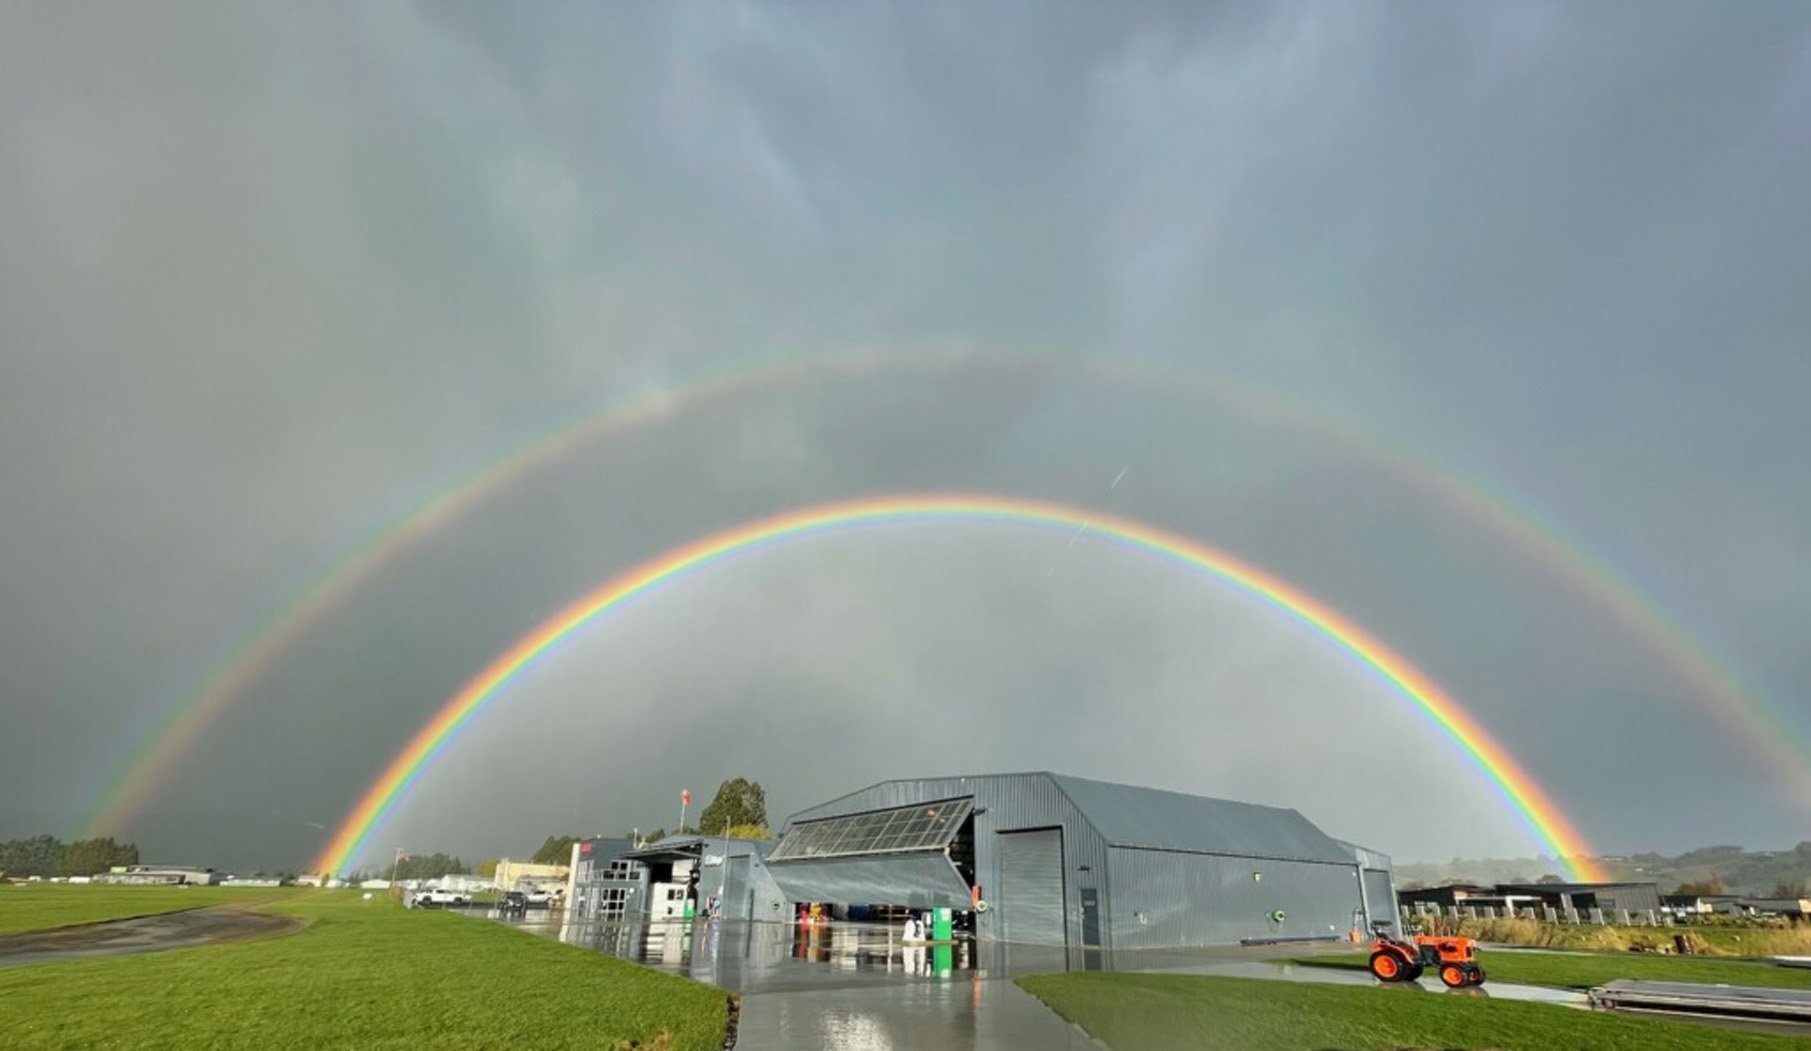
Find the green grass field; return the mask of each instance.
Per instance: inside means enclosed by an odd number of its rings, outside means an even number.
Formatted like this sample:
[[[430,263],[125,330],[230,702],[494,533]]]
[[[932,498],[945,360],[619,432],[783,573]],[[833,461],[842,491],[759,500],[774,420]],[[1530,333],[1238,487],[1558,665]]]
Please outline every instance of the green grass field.
[[[124,1047],[365,1048],[472,1047],[634,1047],[705,1051],[723,1046],[728,995],[717,989],[650,971],[604,955],[548,941],[474,917],[431,910],[407,910],[381,897],[366,902],[358,892],[316,892],[268,906],[266,910],[312,921],[298,933],[269,939],[135,956],[0,969],[0,1008],[8,1048]]]
[[[1618,978],[1730,984],[1801,989],[1811,989],[1811,970],[1780,967],[1768,964],[1734,960],[1624,953],[1579,955],[1526,952],[1491,952],[1486,948],[1477,955],[1490,981],[1584,990]],[[1368,970],[1368,954],[1343,954],[1300,958],[1292,961],[1301,965]]]
[[[162,887],[25,883],[12,885],[0,884],[0,935],[115,919],[172,912],[197,907],[238,902],[264,901],[295,895],[294,888]]]
[[[1521,1051],[1581,1051],[1585,1049],[1627,1049],[1631,1051],[1698,1051],[1703,1048],[1778,1049],[1811,1045],[1810,1041],[1661,1020],[1597,1013],[1557,1006],[1399,987],[1336,986],[1251,979],[1173,975],[1073,973],[1019,978],[1018,984],[1109,1047],[1121,1051],[1194,1047],[1290,1049],[1435,1047],[1440,1048],[1512,1048]]]

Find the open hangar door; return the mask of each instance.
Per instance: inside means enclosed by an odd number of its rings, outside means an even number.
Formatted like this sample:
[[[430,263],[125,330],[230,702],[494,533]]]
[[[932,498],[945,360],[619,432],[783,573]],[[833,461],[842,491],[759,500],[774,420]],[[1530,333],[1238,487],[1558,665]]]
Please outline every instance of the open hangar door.
[[[963,858],[972,858],[973,798],[956,798],[842,815],[800,823],[791,826],[765,862],[767,873],[789,901],[832,905],[967,909],[971,901],[970,883],[957,865]],[[958,841],[966,830],[968,842]]]

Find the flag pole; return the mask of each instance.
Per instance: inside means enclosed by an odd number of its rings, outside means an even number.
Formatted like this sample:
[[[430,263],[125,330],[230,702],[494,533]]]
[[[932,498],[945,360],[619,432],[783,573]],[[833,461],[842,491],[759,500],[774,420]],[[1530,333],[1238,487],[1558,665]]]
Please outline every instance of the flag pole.
[[[403,848],[397,847],[395,853],[389,880],[388,894],[392,899],[401,898],[400,889],[397,884],[397,878],[400,862],[405,856]]]

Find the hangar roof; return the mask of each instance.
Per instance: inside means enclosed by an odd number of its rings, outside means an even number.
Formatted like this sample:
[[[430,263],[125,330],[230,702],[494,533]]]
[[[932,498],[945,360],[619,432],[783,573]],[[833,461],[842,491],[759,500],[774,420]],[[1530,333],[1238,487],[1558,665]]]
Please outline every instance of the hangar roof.
[[[1352,863],[1353,855],[1297,811],[1162,790],[1048,774],[1112,846],[1148,848],[1281,859]]]
[[[883,781],[793,815],[787,827],[840,815],[902,806],[975,793],[978,806],[989,805],[979,797],[1005,792],[1036,807],[1049,807],[1054,793],[1032,790],[1032,784],[1054,787],[1111,845],[1175,851],[1350,864],[1360,861],[1368,867],[1388,867],[1388,857],[1334,840],[1295,810],[1036,771]]]

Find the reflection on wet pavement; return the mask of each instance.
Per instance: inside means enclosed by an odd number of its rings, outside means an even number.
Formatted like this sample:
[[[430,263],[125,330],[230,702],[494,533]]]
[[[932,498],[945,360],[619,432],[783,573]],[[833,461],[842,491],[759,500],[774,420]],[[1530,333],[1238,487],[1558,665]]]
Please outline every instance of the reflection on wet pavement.
[[[928,946],[902,942],[896,927],[845,923],[801,925],[731,921],[676,921],[561,925],[556,916],[514,921],[537,933],[741,993],[744,997],[738,1048],[836,1047],[841,1048],[1095,1048],[1099,1046],[1007,979],[1023,975],[1085,970],[1177,973],[1353,985],[1377,985],[1366,971],[1297,965],[1277,958],[1325,951],[1351,951],[1349,946],[1306,947],[1299,945],[1115,953],[991,942]],[[1425,978],[1420,986],[1404,985],[1403,994],[1482,996],[1586,1007],[1582,993],[1502,984],[1453,991]]]

